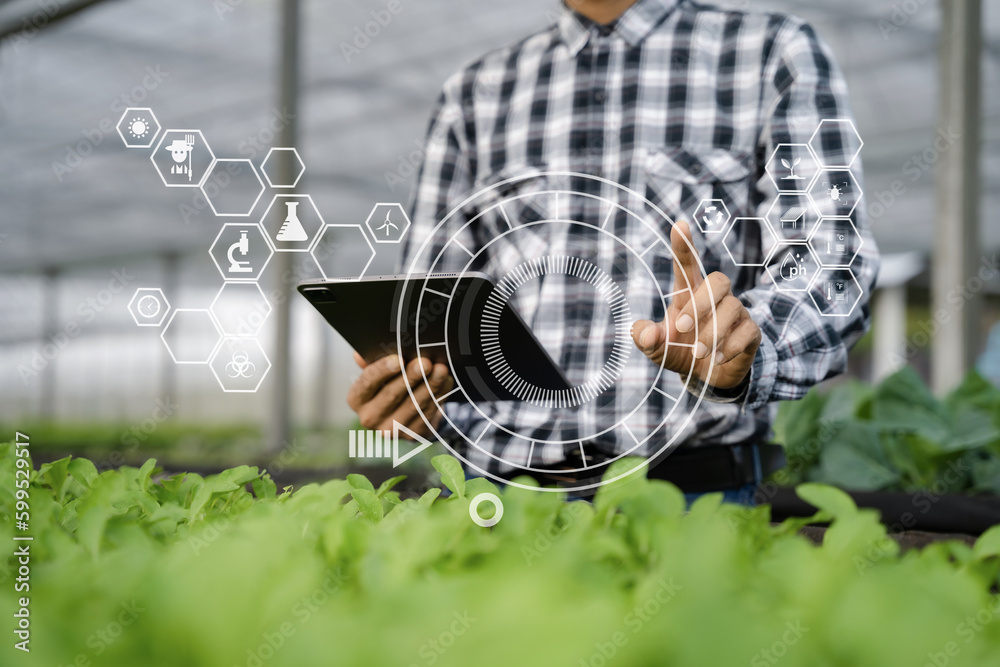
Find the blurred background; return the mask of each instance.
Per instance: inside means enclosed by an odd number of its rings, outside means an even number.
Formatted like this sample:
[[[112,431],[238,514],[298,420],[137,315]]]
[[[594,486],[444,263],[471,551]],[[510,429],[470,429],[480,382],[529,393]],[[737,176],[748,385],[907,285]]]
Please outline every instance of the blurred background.
[[[354,422],[345,404],[345,389],[356,372],[349,348],[300,297],[282,298],[298,280],[321,277],[308,253],[273,259],[259,281],[272,307],[259,338],[275,366],[256,393],[224,393],[206,365],[175,365],[155,328],[137,327],[127,308],[137,288],[161,288],[172,308],[208,309],[223,283],[208,251],[221,225],[198,189],[164,187],[145,149],[126,149],[114,128],[126,107],[151,107],[163,128],[198,128],[217,158],[251,159],[258,168],[270,147],[294,143],[306,168],[295,192],[311,195],[326,223],[363,224],[376,201],[408,204],[427,118],[443,80],[465,62],[551,23],[559,4],[534,0],[401,0],[399,14],[386,14],[387,0],[282,3],[276,0],[10,0],[0,3],[0,377],[0,421],[6,430],[37,428],[55,451],[85,451],[110,464],[140,460],[149,452],[178,465],[259,460],[285,466],[333,466],[343,461],[341,432]],[[875,301],[875,329],[852,353],[850,375],[874,383],[901,365],[911,365],[941,395],[976,363],[985,375],[1000,378],[997,254],[1000,246],[1000,86],[979,83],[1000,81],[1000,2],[986,2],[972,25],[947,19],[938,0],[742,0],[724,5],[801,14],[830,43],[847,78],[864,147],[865,197],[875,236],[887,256]],[[368,273],[390,273],[395,268],[397,246],[379,244]],[[273,196],[282,192],[268,187],[248,220],[258,220]],[[360,40],[375,11],[392,18]],[[282,12],[299,3],[298,31]],[[288,332],[277,325],[288,307]],[[287,365],[276,349],[290,350]]]

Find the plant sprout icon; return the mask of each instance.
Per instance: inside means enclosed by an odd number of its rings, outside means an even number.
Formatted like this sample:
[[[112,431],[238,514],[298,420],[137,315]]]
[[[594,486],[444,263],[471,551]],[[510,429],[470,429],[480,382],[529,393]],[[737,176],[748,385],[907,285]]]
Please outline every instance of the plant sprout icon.
[[[790,171],[789,175],[782,178],[782,180],[802,180],[803,177],[795,174],[793,169],[801,163],[801,157],[796,157],[791,163],[789,160],[782,158],[781,161],[782,165]]]
[[[386,230],[386,237],[390,236],[390,227],[394,229],[398,230],[397,224],[390,221],[391,209],[387,211],[386,219],[383,224],[376,229],[376,231]]]

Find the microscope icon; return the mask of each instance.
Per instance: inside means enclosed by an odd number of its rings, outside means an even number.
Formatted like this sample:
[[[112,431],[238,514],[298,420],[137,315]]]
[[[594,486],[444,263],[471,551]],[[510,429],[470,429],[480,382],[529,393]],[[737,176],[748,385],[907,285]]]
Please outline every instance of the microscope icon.
[[[228,273],[252,273],[253,269],[249,260],[238,260],[234,255],[238,252],[241,256],[246,257],[249,253],[249,242],[246,230],[240,230],[240,238],[229,247],[227,257],[230,263]]]

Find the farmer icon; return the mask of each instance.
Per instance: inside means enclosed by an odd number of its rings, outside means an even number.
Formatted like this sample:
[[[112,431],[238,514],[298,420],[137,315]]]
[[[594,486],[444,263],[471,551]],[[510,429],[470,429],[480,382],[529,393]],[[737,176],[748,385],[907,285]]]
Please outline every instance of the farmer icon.
[[[165,149],[171,152],[171,156],[176,164],[172,165],[170,171],[171,174],[187,175],[187,179],[190,183],[192,177],[191,162],[191,154],[194,148],[194,135],[188,133],[183,140],[177,138]]]
[[[165,185],[169,187],[199,187],[214,160],[214,154],[199,130],[167,130],[163,134],[157,147],[150,156]]]

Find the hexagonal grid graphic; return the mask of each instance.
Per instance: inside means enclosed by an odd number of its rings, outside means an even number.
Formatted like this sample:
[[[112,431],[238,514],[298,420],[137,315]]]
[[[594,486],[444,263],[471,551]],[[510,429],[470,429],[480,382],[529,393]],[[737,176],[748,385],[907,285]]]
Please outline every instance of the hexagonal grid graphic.
[[[820,220],[809,239],[810,245],[824,267],[846,267],[852,264],[863,244],[863,240],[851,218],[824,218]]]
[[[820,164],[809,144],[778,144],[765,166],[765,170],[775,187],[782,192],[807,192],[820,169]]]
[[[732,217],[730,212],[724,201],[720,199],[706,199],[701,201],[693,216],[696,223],[703,233],[708,234],[721,233],[725,231]]]
[[[826,156],[841,150],[845,158],[841,164],[823,163],[824,167],[851,167],[860,153],[864,143],[853,122],[849,119],[823,119],[809,140],[809,145],[816,156]],[[856,139],[856,145],[851,145]]]
[[[213,163],[205,180],[200,187],[215,216],[249,217],[266,189],[252,162],[248,159],[217,159]]]
[[[127,148],[149,148],[160,132],[161,126],[151,108],[145,107],[130,107],[125,110],[116,127],[117,131]]]
[[[375,256],[375,251],[360,225],[330,224],[324,228],[311,252],[312,256],[325,279],[359,280],[364,275]]]
[[[279,194],[274,196],[264,213],[260,222],[273,248],[278,252],[308,252],[326,223],[323,219],[310,195]]]
[[[817,275],[810,294],[811,299],[821,315],[825,317],[847,317],[851,315],[863,296],[863,290],[850,268],[833,268],[823,269]]]
[[[138,288],[128,304],[128,310],[139,327],[157,327],[161,325],[169,313],[170,305],[161,288]]]
[[[770,252],[778,241],[778,240],[768,221],[763,218],[738,217],[733,220],[723,239],[723,245],[736,266],[751,266],[762,267],[770,256]],[[756,234],[760,241],[759,247],[763,249],[761,256],[757,261],[746,261],[744,254],[744,241],[750,234]]]
[[[808,238],[818,222],[818,218],[811,197],[808,193],[779,193],[775,198],[766,216],[779,240],[795,240],[804,241]]]
[[[274,254],[274,250],[260,225],[256,223],[224,223],[208,251],[225,281],[256,281]]]
[[[261,164],[261,171],[271,188],[292,188],[296,186],[304,173],[305,166],[296,148],[278,147],[271,147]],[[294,176],[291,182],[282,181],[277,174],[279,164],[278,155],[291,155]]]
[[[811,196],[820,217],[846,217],[852,215],[863,195],[860,185],[851,170],[847,168],[835,168],[831,169],[822,169],[811,189]]]
[[[154,150],[150,155],[151,160],[166,187],[200,187],[206,178],[215,159],[214,153],[200,130],[188,129],[169,129],[162,134]]]
[[[257,335],[272,309],[265,295],[256,282],[226,282],[220,289],[209,308],[224,335],[228,336],[251,337]]]
[[[820,263],[809,245],[803,242],[783,242],[778,244],[765,266],[767,272],[778,291],[785,292],[802,292],[808,290],[820,268]]]
[[[258,340],[254,338],[227,336],[222,341],[213,355],[209,364],[211,370],[224,392],[241,393],[252,393],[258,390],[271,367],[271,363]]]
[[[398,203],[376,203],[366,220],[365,224],[376,243],[387,243],[392,244],[399,243],[410,227],[410,221],[402,205]]]
[[[217,324],[208,309],[175,309],[160,335],[172,359],[178,364],[207,364],[212,357],[222,338]]]

